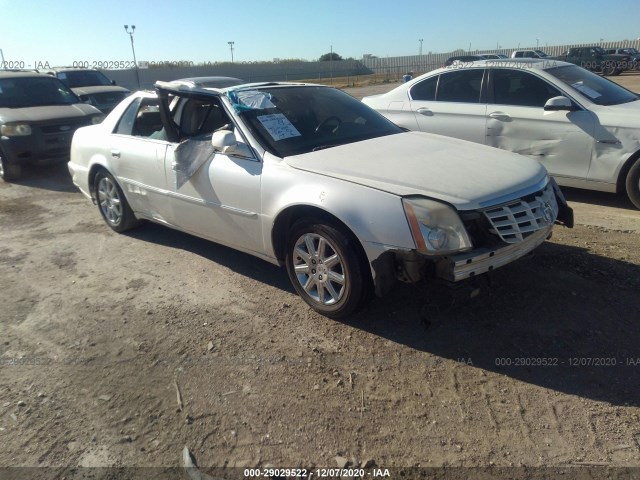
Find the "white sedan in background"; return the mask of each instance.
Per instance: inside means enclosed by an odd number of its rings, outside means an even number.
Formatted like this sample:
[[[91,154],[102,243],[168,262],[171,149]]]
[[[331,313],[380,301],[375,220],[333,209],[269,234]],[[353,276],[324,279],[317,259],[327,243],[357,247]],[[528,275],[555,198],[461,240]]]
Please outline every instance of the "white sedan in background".
[[[155,92],[137,92],[122,102],[100,125],[79,129],[73,137],[69,167],[75,185],[96,204],[107,225],[118,233],[133,227],[143,218],[241,250],[286,268],[296,290],[308,304],[323,315],[345,317],[360,306],[373,288],[381,296],[397,280],[414,282],[431,277],[458,282],[503,266],[531,251],[547,239],[556,220],[570,227],[574,218],[559,189],[541,165],[522,156],[419,132],[406,132],[354,98],[332,87],[301,84],[249,84],[220,89],[203,89],[176,83],[157,83]]]
[[[540,59],[510,59],[462,63],[427,73],[385,94],[363,98],[363,102],[380,112],[401,127],[454,137],[511,151],[540,161],[560,185],[610,192],[625,192],[636,207],[640,208],[640,96],[609,80],[570,63]]]

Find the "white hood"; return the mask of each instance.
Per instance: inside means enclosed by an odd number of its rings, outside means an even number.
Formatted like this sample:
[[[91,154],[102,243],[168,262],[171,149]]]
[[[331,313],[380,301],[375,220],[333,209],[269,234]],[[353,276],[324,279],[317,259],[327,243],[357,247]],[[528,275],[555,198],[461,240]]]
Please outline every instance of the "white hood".
[[[403,196],[410,195],[422,195],[448,202],[460,210],[471,210],[506,201],[535,191],[545,179],[547,172],[538,162],[513,153],[460,140],[421,132],[406,132],[290,157],[284,160],[293,168],[330,176]]]

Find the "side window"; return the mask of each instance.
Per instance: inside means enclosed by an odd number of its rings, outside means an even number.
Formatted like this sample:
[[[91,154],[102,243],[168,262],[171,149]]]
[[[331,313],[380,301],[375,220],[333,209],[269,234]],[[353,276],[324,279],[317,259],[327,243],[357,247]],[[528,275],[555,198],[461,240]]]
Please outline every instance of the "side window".
[[[131,135],[132,130],[136,115],[140,105],[141,98],[138,98],[131,103],[125,112],[120,119],[113,133],[117,134],[126,135]]]
[[[526,106],[531,107],[543,107],[547,100],[553,97],[563,95],[560,91],[542,79],[534,75],[522,70],[493,69],[493,80],[494,104]]]
[[[230,128],[231,123],[230,119],[217,99],[211,98],[195,99],[187,98],[184,102],[180,111],[178,124],[180,129],[180,138],[187,138],[196,137],[202,135],[210,135],[215,131],[226,127]],[[174,114],[174,121],[178,113],[177,108]]]
[[[410,95],[413,100],[431,101],[435,100],[436,89],[438,81],[439,76],[435,76],[427,79],[413,86],[410,91]]]
[[[479,103],[484,69],[468,69],[466,70],[461,70],[449,73],[441,74],[436,97],[436,101],[450,102]]]
[[[114,132],[117,134],[165,140],[164,131],[160,115],[158,98],[141,98],[135,100],[127,109],[121,118]]]

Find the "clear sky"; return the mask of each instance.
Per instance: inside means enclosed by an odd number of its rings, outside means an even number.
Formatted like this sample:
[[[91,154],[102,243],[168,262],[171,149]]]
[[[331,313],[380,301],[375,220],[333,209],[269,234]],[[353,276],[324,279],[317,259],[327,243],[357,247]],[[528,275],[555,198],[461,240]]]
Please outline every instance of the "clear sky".
[[[51,66],[68,65],[75,61],[128,61],[132,59],[130,41],[124,30],[124,24],[136,25],[134,38],[137,59],[151,61],[229,61],[231,57],[228,41],[234,41],[234,61],[256,61],[295,58],[314,60],[331,49],[344,57],[361,58],[366,53],[381,57],[419,54],[419,39],[423,39],[423,52],[446,52],[458,49],[495,49],[498,43],[504,47],[535,46],[537,38],[541,47],[548,45],[634,39],[640,37],[638,0],[538,0],[522,3],[504,0],[397,0],[173,0],[115,0],[95,2],[90,0],[0,0],[0,45],[6,61],[24,61],[26,66],[34,66],[34,62],[49,62]]]

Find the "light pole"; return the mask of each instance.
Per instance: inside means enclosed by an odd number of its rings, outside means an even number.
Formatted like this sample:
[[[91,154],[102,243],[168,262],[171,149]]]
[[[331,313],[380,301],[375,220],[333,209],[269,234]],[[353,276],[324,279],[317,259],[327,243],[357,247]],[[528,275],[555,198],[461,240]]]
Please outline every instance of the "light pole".
[[[540,48],[539,47],[539,38],[536,38],[536,49]]]
[[[136,60],[134,44],[133,35],[135,31],[135,25],[131,25],[131,30],[129,30],[129,26],[128,25],[124,25],[125,32],[130,36],[131,43],[133,55],[135,72],[136,74],[136,78],[138,89],[140,89],[141,88],[138,68],[137,60]]]
[[[422,55],[423,50],[422,49],[423,39],[419,39],[420,44],[419,51],[419,55],[422,56]]]
[[[227,42],[230,47],[231,55],[231,61],[233,64],[234,60],[233,54],[234,48],[234,41],[231,41]]]

